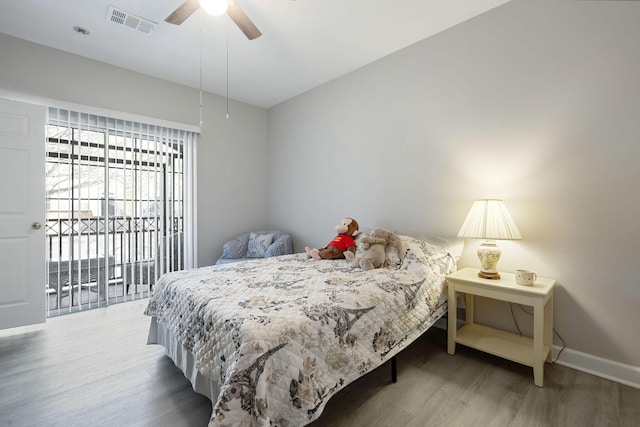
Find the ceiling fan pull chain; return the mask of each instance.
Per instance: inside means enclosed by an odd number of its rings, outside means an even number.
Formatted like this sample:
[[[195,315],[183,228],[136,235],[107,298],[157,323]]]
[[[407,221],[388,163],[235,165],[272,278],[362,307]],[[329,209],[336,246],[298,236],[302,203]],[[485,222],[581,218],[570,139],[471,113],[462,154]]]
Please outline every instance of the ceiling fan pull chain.
[[[230,115],[229,114],[229,25],[227,20],[226,29],[226,119],[229,119]]]
[[[199,13],[199,126],[202,127],[203,123],[203,105],[202,82],[202,10]]]

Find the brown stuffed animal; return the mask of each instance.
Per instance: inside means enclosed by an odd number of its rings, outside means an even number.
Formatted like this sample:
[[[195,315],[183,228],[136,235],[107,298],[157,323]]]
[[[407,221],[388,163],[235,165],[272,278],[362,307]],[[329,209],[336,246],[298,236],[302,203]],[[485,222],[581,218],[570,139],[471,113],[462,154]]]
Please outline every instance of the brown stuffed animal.
[[[371,269],[384,267],[385,263],[385,248],[387,242],[385,238],[368,235],[364,235],[358,239],[355,255],[349,252],[345,252],[345,257],[352,267],[359,267],[363,270],[371,270]]]
[[[354,256],[350,252],[345,253],[345,257],[352,267],[359,267],[364,270],[369,270],[389,266],[397,268],[400,266],[403,247],[402,241],[396,233],[382,228],[377,228],[364,235],[361,234],[358,238],[356,251]]]
[[[328,245],[321,249],[312,249],[308,247],[304,247],[308,256],[317,260],[324,259],[340,259],[345,258],[344,252],[348,251],[355,254],[356,244],[353,238],[359,233],[359,225],[355,219],[347,217],[342,220],[335,228],[335,229],[338,234]]]

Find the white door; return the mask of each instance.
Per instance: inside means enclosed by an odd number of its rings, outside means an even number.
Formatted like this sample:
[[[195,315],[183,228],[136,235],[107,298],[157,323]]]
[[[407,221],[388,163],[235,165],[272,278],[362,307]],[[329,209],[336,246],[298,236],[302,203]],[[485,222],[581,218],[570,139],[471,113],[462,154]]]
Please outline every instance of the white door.
[[[46,107],[0,99],[0,329],[45,322],[45,196],[44,183],[45,121]]]

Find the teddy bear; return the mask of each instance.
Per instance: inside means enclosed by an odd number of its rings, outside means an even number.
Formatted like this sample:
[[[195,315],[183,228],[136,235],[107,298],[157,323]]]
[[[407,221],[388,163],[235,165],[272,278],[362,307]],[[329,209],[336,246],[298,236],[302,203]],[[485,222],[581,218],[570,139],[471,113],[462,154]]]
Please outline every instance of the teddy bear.
[[[395,232],[381,228],[372,230],[372,235],[378,238],[384,238],[386,242],[385,247],[385,264],[388,266],[399,267],[402,262],[403,248],[403,244],[401,239]]]
[[[355,254],[351,253],[352,252],[345,253],[345,257],[352,267],[359,267],[364,270],[369,270],[382,267],[385,265],[386,255],[385,256],[386,239],[377,237],[370,235],[363,235],[358,239]]]
[[[338,234],[328,245],[320,249],[305,247],[306,254],[310,257],[318,260],[323,259],[341,259],[345,258],[345,252],[355,253],[356,245],[354,238],[359,234],[359,226],[357,221],[352,218],[348,217],[343,219],[340,223],[336,225],[335,229]]]
[[[401,240],[397,234],[391,231],[380,228],[376,228],[359,238],[355,255],[345,254],[345,257],[352,267],[359,267],[366,270],[388,266],[398,267],[401,263],[401,255],[403,251],[403,245]]]

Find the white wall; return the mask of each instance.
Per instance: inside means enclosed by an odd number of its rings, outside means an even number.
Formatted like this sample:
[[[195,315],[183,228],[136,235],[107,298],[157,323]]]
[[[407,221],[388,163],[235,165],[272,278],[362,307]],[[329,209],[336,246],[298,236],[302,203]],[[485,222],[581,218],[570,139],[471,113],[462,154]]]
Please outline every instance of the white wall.
[[[637,329],[640,300],[640,271],[638,266],[640,195],[637,186],[640,181],[640,54],[640,4],[636,2],[543,2],[513,1],[270,109],[269,114],[269,213],[272,226],[294,229],[296,248],[325,245],[333,235],[333,225],[344,216],[352,216],[368,227],[388,227],[407,234],[455,236],[474,198],[493,196],[504,198],[525,239],[503,244],[502,271],[528,267],[544,277],[557,277],[555,327],[568,344],[564,357],[582,357],[586,364],[604,359],[609,366],[618,364],[638,376],[631,382],[640,383],[640,345]],[[514,329],[508,305],[484,303],[479,314],[484,320]],[[472,253],[478,241],[469,241],[460,265],[480,266]],[[531,318],[515,310],[526,330]]]
[[[221,253],[222,244],[236,234],[265,226],[267,198],[267,111],[261,108],[235,102],[230,103],[231,119],[225,119],[226,100],[220,96],[204,93],[203,124],[198,143],[198,197],[199,265],[211,265]],[[197,126],[199,121],[199,96],[196,90],[18,39],[0,33],[0,50],[2,57],[0,64],[0,89],[30,96],[46,98],[146,116]]]

